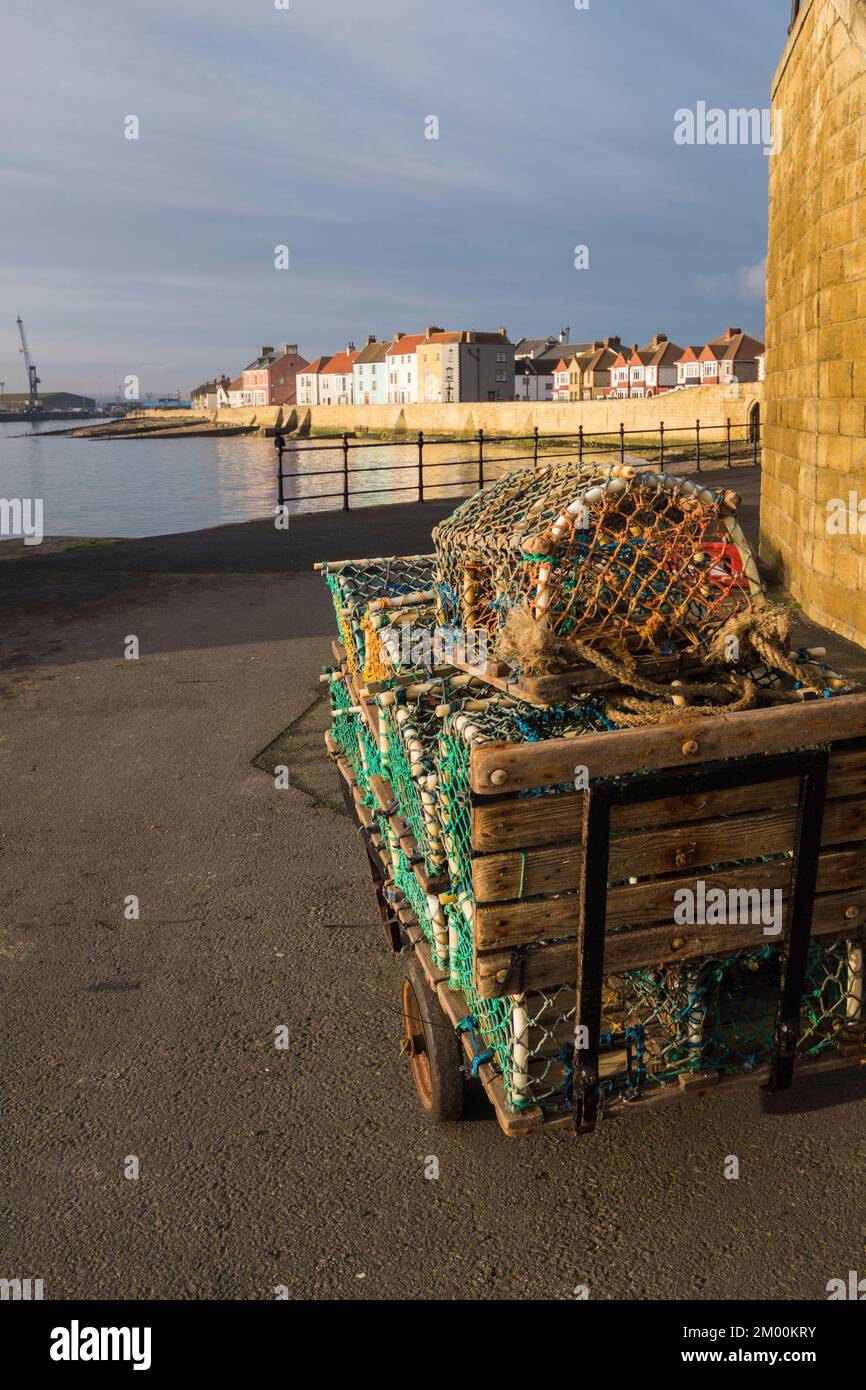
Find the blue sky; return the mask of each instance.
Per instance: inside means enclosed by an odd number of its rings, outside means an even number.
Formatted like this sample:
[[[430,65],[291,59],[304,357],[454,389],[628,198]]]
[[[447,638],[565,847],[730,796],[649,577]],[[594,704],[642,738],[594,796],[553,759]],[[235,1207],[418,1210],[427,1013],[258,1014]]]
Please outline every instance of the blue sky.
[[[293,0],[286,11],[270,0],[91,0],[42,0],[4,13],[0,123],[4,214],[0,222],[0,373],[8,391],[25,389],[14,319],[23,315],[44,388],[113,392],[115,376],[137,373],[147,391],[182,391],[223,370],[234,376],[263,343],[298,342],[305,356],[425,327],[508,329],[512,337],[553,333],[567,324],[578,341],[613,333],[641,343],[660,330],[682,344],[706,340],[731,322],[761,335],[764,315],[761,266],[766,253],[767,160],[760,147],[677,146],[673,113],[684,106],[765,107],[786,34],[790,1],[590,0],[587,11],[566,0]],[[274,269],[274,246],[289,246],[290,270]],[[574,270],[574,247],[589,246],[590,269]],[[140,139],[123,138],[128,115],[139,117]],[[439,120],[439,140],[425,140],[425,119]]]

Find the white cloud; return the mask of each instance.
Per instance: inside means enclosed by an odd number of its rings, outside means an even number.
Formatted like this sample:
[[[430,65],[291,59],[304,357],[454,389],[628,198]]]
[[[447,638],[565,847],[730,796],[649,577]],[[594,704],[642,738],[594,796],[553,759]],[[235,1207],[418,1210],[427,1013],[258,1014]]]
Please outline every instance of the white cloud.
[[[746,300],[763,300],[766,292],[766,270],[767,262],[765,257],[763,260],[752,266],[741,267],[737,272],[737,285],[739,298]]]

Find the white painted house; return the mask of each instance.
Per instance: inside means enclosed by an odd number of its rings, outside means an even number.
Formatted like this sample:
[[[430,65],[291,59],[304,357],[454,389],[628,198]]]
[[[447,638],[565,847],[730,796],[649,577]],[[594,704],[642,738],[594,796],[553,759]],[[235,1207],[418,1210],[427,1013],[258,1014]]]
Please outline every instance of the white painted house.
[[[398,333],[388,348],[386,356],[388,371],[388,404],[416,403],[419,399],[417,349],[420,343],[424,342],[425,334],[409,335]]]
[[[351,342],[345,351],[335,355],[325,364],[319,379],[320,405],[345,405],[354,403],[354,365],[359,353]]]

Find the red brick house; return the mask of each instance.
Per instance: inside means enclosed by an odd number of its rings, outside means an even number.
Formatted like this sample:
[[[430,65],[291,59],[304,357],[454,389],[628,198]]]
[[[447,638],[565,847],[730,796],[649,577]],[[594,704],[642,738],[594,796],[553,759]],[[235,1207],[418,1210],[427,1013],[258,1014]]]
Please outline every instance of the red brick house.
[[[266,405],[297,405],[296,375],[308,365],[306,359],[299,355],[297,344],[286,344],[276,352],[272,346],[263,346],[259,357],[243,370],[244,403],[251,406]]]
[[[619,353],[611,366],[611,386],[608,394],[612,397],[627,398],[648,398],[662,394],[676,386],[678,377],[677,365],[683,354],[683,349],[670,341],[666,334],[656,333],[649,344],[642,347],[634,346]]]
[[[761,365],[760,360],[765,350],[764,343],[746,334],[740,328],[728,326],[723,335],[700,348],[689,347],[678,362],[678,385],[732,385],[736,383],[757,382],[760,378]]]

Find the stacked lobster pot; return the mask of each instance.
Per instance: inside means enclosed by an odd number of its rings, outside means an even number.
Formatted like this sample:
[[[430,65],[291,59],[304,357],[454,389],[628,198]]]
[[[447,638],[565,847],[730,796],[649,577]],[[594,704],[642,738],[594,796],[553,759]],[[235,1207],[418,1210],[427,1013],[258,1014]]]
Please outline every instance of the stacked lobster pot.
[[[344,645],[327,675],[334,719],[329,747],[349,773],[375,827],[385,872],[384,902],[412,941],[426,943],[431,980],[503,1122],[529,1127],[582,1110],[582,1086],[621,1104],[714,1075],[749,1074],[779,1056],[777,1007],[786,972],[779,936],[765,942],[748,930],[673,933],[675,896],[697,892],[699,877],[720,890],[788,892],[801,844],[799,749],[814,748],[829,698],[857,699],[820,649],[791,646],[789,612],[768,601],[736,512],[739,498],[647,467],[560,464],[508,474],[464,503],[434,531],[435,555],[324,565]],[[857,917],[866,904],[866,828],[846,803],[866,789],[866,750],[849,739],[831,754],[827,813],[832,855],[819,863],[814,933],[804,954],[799,1056],[817,1057],[863,1028],[863,944]],[[612,803],[603,879],[604,973],[589,987],[582,932],[589,931],[591,857],[587,858],[587,794],[598,787]],[[655,774],[700,754],[704,729],[743,728],[743,743],[706,761],[713,795],[646,795]],[[763,746],[796,750],[775,777],[727,768]],[[575,1051],[590,996],[599,1004],[590,1066]],[[800,735],[778,741],[782,705],[786,727],[810,710]],[[452,637],[451,657],[430,659],[439,633]],[[636,755],[623,739],[647,731]]]
[[[400,656],[399,628],[404,622],[418,619],[418,612],[426,605],[432,621],[432,607],[435,596],[431,588],[435,572],[435,555],[325,562],[318,566],[330,590],[349,672],[375,681],[388,675],[390,647],[396,646],[396,656]],[[390,639],[389,648],[383,653],[382,644]],[[408,661],[402,663],[408,670]]]

